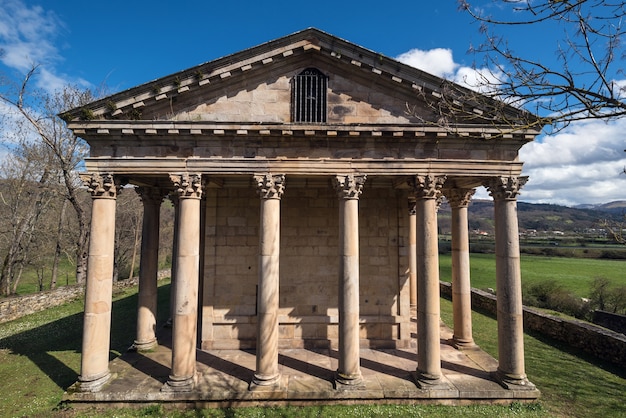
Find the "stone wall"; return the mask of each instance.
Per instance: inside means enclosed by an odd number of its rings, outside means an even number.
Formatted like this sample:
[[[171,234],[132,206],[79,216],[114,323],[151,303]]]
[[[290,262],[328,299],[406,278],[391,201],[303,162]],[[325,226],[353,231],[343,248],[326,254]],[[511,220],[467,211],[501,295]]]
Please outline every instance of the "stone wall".
[[[78,285],[62,286],[54,290],[44,291],[32,294],[21,296],[12,296],[0,300],[0,323],[6,322],[40,311],[67,303],[84,295],[84,287]]]
[[[328,178],[307,185],[305,180],[287,179],[285,191],[281,201],[279,345],[284,348],[334,346],[338,345],[338,279],[339,275],[338,236],[338,198]],[[202,323],[202,349],[252,348],[256,343],[256,288],[258,280],[259,198],[254,188],[226,187],[207,191]],[[405,245],[408,232],[407,196],[391,188],[365,187],[359,201],[361,346],[374,347],[397,347],[410,344],[410,326],[408,281]]]
[[[622,315],[604,311],[598,310],[593,311],[593,317],[592,319],[595,324],[599,325],[617,332],[624,334],[626,334],[626,315]]]
[[[541,312],[524,306],[524,330],[536,332],[581,350],[596,357],[626,367],[626,336],[589,323],[572,319],[567,319]],[[495,295],[476,289],[472,289],[472,309],[496,316],[497,309]],[[441,295],[447,298],[451,298],[451,283],[440,282]]]
[[[33,313],[64,304],[84,296],[84,286],[80,285],[69,285],[46,291],[20,296],[14,296],[0,299],[0,323],[7,322]],[[138,277],[133,279],[118,281],[113,287],[117,289],[134,286],[138,284]],[[161,279],[170,276],[170,270],[163,270],[158,273],[158,278]]]

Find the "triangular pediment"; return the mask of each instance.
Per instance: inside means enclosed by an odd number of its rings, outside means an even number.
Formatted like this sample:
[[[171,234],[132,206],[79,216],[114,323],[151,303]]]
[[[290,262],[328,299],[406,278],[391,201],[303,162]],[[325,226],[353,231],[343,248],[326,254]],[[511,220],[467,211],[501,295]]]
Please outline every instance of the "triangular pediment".
[[[459,109],[459,118],[453,123],[467,125],[498,125],[501,121],[508,126],[527,114],[477,94],[439,78],[316,29],[307,29],[279,39],[149,82],[70,111],[62,116],[68,121],[103,127],[110,121],[162,122],[292,125],[291,84],[293,77],[308,68],[315,68],[328,77],[327,126],[436,126],[451,116],[439,113],[440,103],[450,91],[455,91],[454,106]]]

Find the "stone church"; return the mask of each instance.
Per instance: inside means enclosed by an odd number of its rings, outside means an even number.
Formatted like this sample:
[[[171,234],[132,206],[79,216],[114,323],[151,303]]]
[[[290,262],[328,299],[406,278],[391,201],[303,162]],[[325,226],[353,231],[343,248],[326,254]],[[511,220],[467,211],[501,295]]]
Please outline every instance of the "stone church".
[[[316,29],[308,29],[135,87],[62,114],[70,129],[91,146],[82,177],[91,194],[93,204],[81,369],[75,397],[96,397],[116,383],[109,362],[116,197],[123,185],[134,185],[144,204],[139,293],[135,349],[146,356],[162,347],[156,322],[156,301],[160,205],[167,197],[174,203],[176,220],[172,259],[172,325],[166,370],[152,399],[207,398],[216,382],[202,376],[201,353],[244,352],[255,358],[243,393],[231,397],[297,398],[286,383],[284,353],[302,351],[335,353],[325,398],[362,399],[369,396],[370,374],[363,370],[363,352],[386,350],[411,354],[412,386],[399,398],[480,398],[478,394],[463,395],[443,369],[442,349],[460,354],[480,352],[472,339],[467,212],[475,187],[485,186],[495,201],[498,345],[498,364],[486,372],[500,389],[500,398],[535,398],[538,393],[525,374],[516,198],[525,182],[517,151],[541,130],[528,114]],[[452,240],[454,325],[449,341],[441,339],[437,210],[444,197],[452,207]]]

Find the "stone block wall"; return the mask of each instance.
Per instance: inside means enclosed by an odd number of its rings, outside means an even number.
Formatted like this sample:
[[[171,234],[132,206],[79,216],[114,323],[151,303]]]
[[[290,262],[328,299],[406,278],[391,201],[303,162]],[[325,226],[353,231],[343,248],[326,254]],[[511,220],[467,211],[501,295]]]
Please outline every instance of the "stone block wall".
[[[291,123],[291,98],[292,78],[309,66],[303,65],[265,74],[263,79],[251,77],[243,78],[240,82],[229,85],[228,89],[222,88],[213,95],[208,95],[201,104],[190,103],[187,110],[176,117],[180,120],[191,120],[219,122],[229,122],[234,120],[269,123]],[[405,124],[417,119],[408,113],[406,105],[408,101],[415,101],[415,96],[409,97],[394,95],[392,89],[384,93],[372,88],[371,81],[355,79],[354,74],[342,74],[333,68],[334,73],[329,77],[327,99],[328,106],[327,121],[333,124],[367,124],[376,123]],[[329,74],[331,69],[322,62],[317,62],[317,68],[324,73]],[[385,109],[375,107],[370,103],[385,103]],[[158,117],[170,117],[164,107]],[[421,109],[422,113],[427,109]]]
[[[53,290],[44,291],[28,295],[8,297],[0,300],[0,323],[7,322],[33,313],[64,304],[84,296],[85,290],[84,286],[80,285],[61,286]],[[134,286],[138,284],[138,277],[131,278],[133,279],[119,281],[114,284],[114,289],[119,289]],[[158,271],[158,281],[170,276],[170,269]]]
[[[536,332],[581,350],[596,357],[626,367],[626,336],[586,322],[567,319],[541,312],[524,306],[524,330]],[[495,317],[497,312],[495,295],[476,289],[472,289],[472,309],[487,313]],[[441,282],[440,287],[442,295],[451,298],[451,283]]]
[[[7,322],[33,313],[64,304],[81,297],[84,295],[84,287],[78,285],[62,286],[54,290],[40,292],[28,295],[8,297],[0,300],[0,323]]]
[[[619,333],[626,334],[626,315],[622,315],[604,311],[598,310],[593,311],[593,322],[598,325],[608,328]]]
[[[338,334],[338,198],[329,180],[311,186],[297,180],[291,183],[288,178],[281,202],[281,218],[279,343],[281,347],[336,347]],[[207,194],[201,338],[203,349],[250,348],[256,345],[256,293],[258,278],[258,252],[260,204],[253,186],[246,188],[210,189]],[[410,339],[409,296],[406,252],[402,250],[408,231],[408,212],[406,208],[406,198],[391,188],[366,188],[359,202],[361,342],[363,346],[390,347],[408,346]]]

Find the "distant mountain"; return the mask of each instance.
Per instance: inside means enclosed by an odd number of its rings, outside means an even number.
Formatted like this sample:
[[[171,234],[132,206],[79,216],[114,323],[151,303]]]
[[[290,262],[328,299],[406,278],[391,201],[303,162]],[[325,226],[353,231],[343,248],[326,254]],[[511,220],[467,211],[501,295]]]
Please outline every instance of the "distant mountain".
[[[582,205],[578,205],[574,208],[581,209],[588,209],[601,211],[605,212],[614,213],[618,215],[626,214],[626,201],[615,201],[607,203],[592,205],[593,204]]]
[[[599,223],[603,220],[608,219],[616,222],[623,221],[626,213],[626,201],[618,201],[599,205],[588,205],[573,207],[569,207],[551,204],[535,204],[523,202],[518,202],[518,218],[520,230],[579,232],[600,227]],[[470,230],[478,230],[492,233],[494,229],[493,208],[493,200],[472,200],[468,210],[468,218]],[[444,201],[439,211],[439,227],[442,232],[450,232],[450,206]]]

